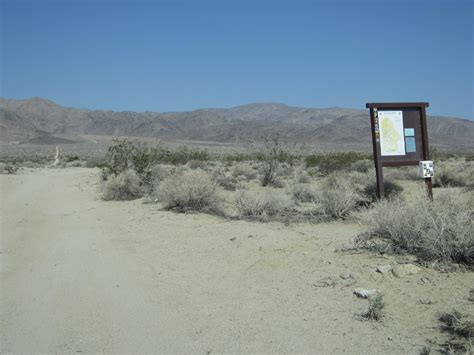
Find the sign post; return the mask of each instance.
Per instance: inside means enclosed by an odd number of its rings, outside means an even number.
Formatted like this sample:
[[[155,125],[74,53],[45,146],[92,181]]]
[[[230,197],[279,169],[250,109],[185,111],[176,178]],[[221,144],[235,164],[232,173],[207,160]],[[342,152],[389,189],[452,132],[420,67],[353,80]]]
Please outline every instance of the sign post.
[[[384,196],[383,167],[393,167],[423,165],[431,168],[431,170],[425,168],[424,178],[428,196],[431,200],[433,199],[432,190],[432,178],[433,164],[429,160],[429,149],[426,116],[426,108],[430,104],[426,102],[409,102],[407,103],[367,103],[366,107],[370,109],[370,113],[374,159],[377,183],[377,198],[382,199]]]

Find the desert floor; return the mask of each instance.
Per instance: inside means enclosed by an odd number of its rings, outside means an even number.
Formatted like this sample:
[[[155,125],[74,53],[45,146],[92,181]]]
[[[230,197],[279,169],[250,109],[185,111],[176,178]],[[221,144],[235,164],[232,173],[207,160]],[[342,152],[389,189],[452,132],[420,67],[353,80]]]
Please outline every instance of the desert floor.
[[[16,175],[0,175],[1,199],[1,302],[1,330],[0,351],[17,353],[164,352],[180,353],[255,352],[354,353],[418,353],[429,338],[440,343],[444,339],[436,320],[438,312],[450,310],[455,307],[468,313],[474,311],[466,296],[474,283],[474,274],[469,272],[443,273],[432,268],[423,268],[419,273],[399,278],[374,271],[378,265],[404,263],[408,258],[401,256],[384,256],[367,253],[353,254],[337,251],[365,228],[353,222],[284,224],[227,220],[203,214],[180,214],[161,210],[158,205],[145,204],[140,200],[129,202],[104,202],[98,197],[98,169],[67,168],[63,169],[24,169]],[[356,315],[367,309],[368,300],[357,298],[352,292],[357,287],[378,288],[386,300],[385,316],[382,322],[363,321]]]

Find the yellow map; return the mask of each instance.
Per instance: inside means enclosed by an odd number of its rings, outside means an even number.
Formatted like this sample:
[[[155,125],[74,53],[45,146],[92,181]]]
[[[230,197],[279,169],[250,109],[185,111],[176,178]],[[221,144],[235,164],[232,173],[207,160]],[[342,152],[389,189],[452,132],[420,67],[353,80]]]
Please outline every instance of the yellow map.
[[[403,115],[402,111],[378,111],[380,135],[381,156],[386,156],[405,155],[405,146],[403,128]]]

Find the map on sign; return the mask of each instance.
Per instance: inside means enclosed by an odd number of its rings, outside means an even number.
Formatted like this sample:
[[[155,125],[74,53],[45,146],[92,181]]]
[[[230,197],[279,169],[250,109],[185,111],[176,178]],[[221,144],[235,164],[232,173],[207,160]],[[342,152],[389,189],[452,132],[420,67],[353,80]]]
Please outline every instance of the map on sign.
[[[380,136],[381,156],[390,156],[405,155],[405,141],[404,136],[403,115],[402,111],[379,111],[378,113]]]

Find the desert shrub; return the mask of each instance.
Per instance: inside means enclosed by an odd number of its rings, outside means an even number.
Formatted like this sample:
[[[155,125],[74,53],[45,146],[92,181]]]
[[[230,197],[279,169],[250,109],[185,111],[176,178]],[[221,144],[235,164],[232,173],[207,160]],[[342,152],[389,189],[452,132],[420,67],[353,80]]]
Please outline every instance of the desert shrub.
[[[441,324],[441,330],[450,334],[450,337],[446,343],[442,344],[441,351],[445,353],[467,353],[465,354],[471,353],[474,349],[474,317],[464,314],[456,310],[452,310],[454,311],[441,313],[439,317],[439,320]]]
[[[191,149],[186,146],[181,146],[174,150],[170,150],[161,146],[159,158],[158,156],[157,161],[164,163],[175,165],[183,165],[190,161],[194,161],[194,164],[198,164],[197,162],[210,160],[210,156],[207,150],[203,149]]]
[[[206,161],[200,160],[191,160],[186,163],[186,165],[191,169],[198,169],[206,170],[209,166],[209,165]]]
[[[75,155],[68,155],[63,158],[66,162],[71,162],[81,160],[79,156]]]
[[[221,155],[217,157],[228,165],[232,165],[236,162],[243,162],[248,161],[252,159],[252,155],[249,153],[226,153]]]
[[[321,192],[319,193],[318,200],[322,213],[328,217],[345,219],[345,218],[366,200],[360,191],[357,185],[352,182],[347,176],[333,173],[327,176],[323,181],[321,185]]]
[[[456,172],[446,168],[441,168],[437,170],[435,175],[433,179],[433,187],[457,187],[464,186],[465,182],[463,181],[461,176],[459,176]]]
[[[249,165],[245,163],[239,163],[234,166],[232,173],[233,177],[238,178],[244,177],[247,181],[257,178],[257,171],[254,169]]]
[[[86,161],[85,167],[90,168],[94,168],[96,167],[101,168],[105,168],[107,165],[107,161],[105,157],[88,157]]]
[[[212,178],[210,174],[200,169],[184,171],[182,174],[174,174],[163,180],[159,187],[158,198],[165,209],[172,209],[180,212],[193,211],[219,212],[219,199],[217,191],[217,184]]]
[[[71,160],[73,161],[66,162],[65,167],[85,167],[87,163],[81,160]]]
[[[163,180],[169,176],[174,172],[176,171],[176,168],[172,166],[168,165],[160,164],[156,164],[152,166],[151,165],[150,170],[151,180],[155,183],[159,182]]]
[[[311,185],[298,183],[293,185],[289,188],[289,192],[294,201],[299,202],[313,202],[318,200],[318,196],[317,192],[313,189]]]
[[[209,155],[206,150],[194,149],[190,149],[185,146],[181,146],[176,151],[172,151],[159,144],[153,147],[151,147],[144,143],[127,140],[120,140],[116,139],[113,144],[108,150],[106,155],[107,167],[111,174],[117,174],[128,169],[133,169],[139,177],[142,185],[152,184],[152,167],[159,163],[164,163],[177,165],[189,163],[197,168],[204,161],[209,160]]]
[[[120,140],[116,139],[113,144],[108,150],[106,156],[108,172],[117,175],[127,170],[132,169],[134,170],[139,178],[141,184],[151,184],[151,167],[158,162],[163,150],[159,147],[151,148],[144,143],[125,140]]]
[[[384,184],[383,182],[384,190],[384,197],[389,199],[400,196],[403,189],[399,184],[393,181],[388,179],[384,179]],[[377,182],[372,179],[367,182],[367,183],[364,189],[364,195],[372,202],[377,200],[376,192]]]
[[[254,158],[260,162],[259,166],[260,180],[262,186],[268,186],[281,187],[282,185],[281,181],[279,178],[279,174],[281,174],[283,169],[281,164],[284,162],[293,162],[296,158],[296,156],[290,153],[286,144],[282,141],[278,135],[264,137],[264,145],[258,150],[254,148]]]
[[[401,167],[392,167],[388,169],[384,169],[384,178],[388,179],[389,180],[419,180],[420,178],[418,170],[418,166],[403,166]]]
[[[138,176],[134,170],[129,169],[122,172],[116,175],[108,175],[106,179],[102,181],[102,198],[105,200],[132,200],[138,198],[142,196],[142,190],[140,185],[140,181]]]
[[[411,253],[423,260],[432,261],[467,263],[465,264],[474,265],[474,225],[472,221],[474,214],[474,209],[472,200],[457,191],[450,191],[437,195],[433,203],[426,198],[412,202],[406,202],[398,198],[391,200],[384,200],[377,203],[370,209],[360,215],[361,220],[370,227],[369,231],[359,236],[355,239],[356,246],[376,250],[381,252],[404,253]]]
[[[296,183],[309,183],[311,180],[311,178],[307,171],[306,172],[303,168],[299,167],[300,168],[295,169],[293,173],[293,178]]]
[[[364,313],[360,315],[365,319],[373,321],[379,321],[382,319],[383,315],[383,310],[385,306],[385,303],[383,299],[383,295],[382,294],[378,294],[371,298],[369,300],[369,305],[367,311]]]
[[[342,170],[347,170],[351,168],[353,163],[359,160],[367,160],[373,157],[369,154],[353,152],[331,152],[329,153],[312,154],[305,157],[305,163],[307,168],[313,167],[317,167],[320,174],[323,175],[327,175],[335,171]]]
[[[275,193],[275,192],[265,188],[264,191],[254,191],[238,190],[236,194],[236,205],[241,217],[254,218],[262,220],[266,220],[273,217],[281,217],[290,215],[295,213],[296,207],[294,203],[289,196]]]
[[[10,163],[6,163],[0,162],[0,174],[14,174],[18,171],[18,167]]]
[[[217,174],[215,177],[216,183],[220,186],[224,188],[225,190],[234,191],[236,190],[237,182],[236,178],[229,176],[225,174]]]
[[[373,160],[364,159],[362,160],[358,160],[351,164],[351,170],[356,171],[361,173],[365,173],[372,169],[374,169],[374,164]]]

